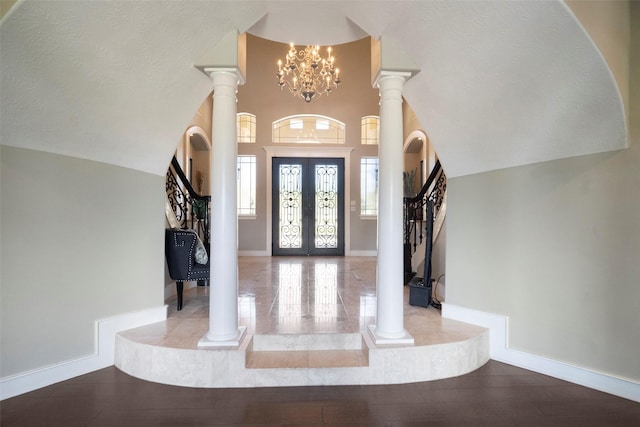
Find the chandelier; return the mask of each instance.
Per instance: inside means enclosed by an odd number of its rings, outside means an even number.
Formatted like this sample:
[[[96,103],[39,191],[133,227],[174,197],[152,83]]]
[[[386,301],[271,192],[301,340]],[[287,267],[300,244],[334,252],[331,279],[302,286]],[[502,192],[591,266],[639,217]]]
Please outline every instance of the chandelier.
[[[278,60],[278,64],[277,83],[281,89],[285,87],[295,96],[300,96],[308,103],[314,98],[323,94],[328,94],[340,84],[339,71],[334,65],[334,58],[331,54],[331,47],[327,47],[327,58],[322,58],[320,54],[320,46],[306,46],[302,51],[297,51],[293,43],[291,43],[290,48],[285,58],[284,65],[282,60]]]

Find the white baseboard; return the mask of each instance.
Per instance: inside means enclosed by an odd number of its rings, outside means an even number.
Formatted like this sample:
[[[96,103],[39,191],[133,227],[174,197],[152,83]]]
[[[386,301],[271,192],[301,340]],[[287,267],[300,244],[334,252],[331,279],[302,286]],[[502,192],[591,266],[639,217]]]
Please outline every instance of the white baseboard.
[[[172,282],[166,285],[165,284],[164,293],[164,299],[165,301],[170,298],[175,297],[177,294],[176,282]],[[183,282],[183,286],[184,286],[183,290],[185,291],[192,288],[197,287],[197,281],[186,281],[188,282]]]
[[[167,316],[167,305],[159,307],[97,320],[95,326],[95,333],[96,341],[94,354],[5,377],[0,379],[0,401],[5,399],[22,394],[110,366],[114,365],[115,336],[117,332],[165,320]]]
[[[255,257],[268,257],[272,255],[268,251],[248,250],[238,250],[238,256]],[[350,250],[345,256],[362,257],[373,257],[377,256],[377,250]]]
[[[517,350],[509,348],[508,337],[508,317],[443,303],[442,310],[443,317],[481,326],[490,330],[490,357],[495,360],[547,375],[624,398],[640,402],[640,383],[630,380],[599,372]]]
[[[262,257],[271,256],[269,252],[265,250],[238,250],[238,256],[257,257]]]
[[[360,257],[376,257],[377,255],[377,251],[375,250],[350,250],[347,256]]]

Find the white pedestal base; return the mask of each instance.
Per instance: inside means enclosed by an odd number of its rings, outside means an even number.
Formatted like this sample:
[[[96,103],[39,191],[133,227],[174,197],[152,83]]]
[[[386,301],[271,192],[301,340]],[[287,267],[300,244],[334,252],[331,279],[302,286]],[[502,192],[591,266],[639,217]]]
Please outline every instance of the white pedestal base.
[[[198,347],[200,348],[205,347],[209,348],[216,347],[238,347],[242,341],[245,335],[247,327],[241,325],[238,329],[238,333],[235,337],[228,340],[220,341],[214,341],[208,338],[206,333],[198,342]]]
[[[376,334],[376,325],[369,325],[368,328],[370,337],[373,339],[376,345],[384,345],[391,344],[398,345],[396,344],[407,345],[414,345],[414,338],[404,329],[404,335],[399,337],[394,338],[384,337]]]

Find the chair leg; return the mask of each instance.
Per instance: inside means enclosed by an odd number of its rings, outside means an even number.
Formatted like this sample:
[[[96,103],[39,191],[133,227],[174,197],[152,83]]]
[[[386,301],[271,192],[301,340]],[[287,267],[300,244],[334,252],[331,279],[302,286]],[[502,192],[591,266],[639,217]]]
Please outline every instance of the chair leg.
[[[177,311],[178,311],[182,310],[183,300],[183,283],[182,281],[178,281],[176,282],[177,294]]]

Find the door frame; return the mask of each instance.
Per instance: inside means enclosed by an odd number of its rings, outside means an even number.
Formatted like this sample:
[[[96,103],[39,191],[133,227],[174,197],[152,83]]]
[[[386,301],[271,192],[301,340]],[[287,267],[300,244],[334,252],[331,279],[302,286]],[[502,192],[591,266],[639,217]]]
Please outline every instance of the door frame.
[[[272,251],[272,245],[273,237],[272,228],[273,224],[272,175],[273,157],[306,158],[344,158],[344,201],[344,250],[345,256],[350,256],[350,215],[351,197],[350,193],[351,179],[351,152],[355,149],[352,147],[293,147],[263,146],[266,153],[266,199],[267,204],[266,209],[267,216],[266,227],[266,232],[267,250],[268,256],[273,256]]]

